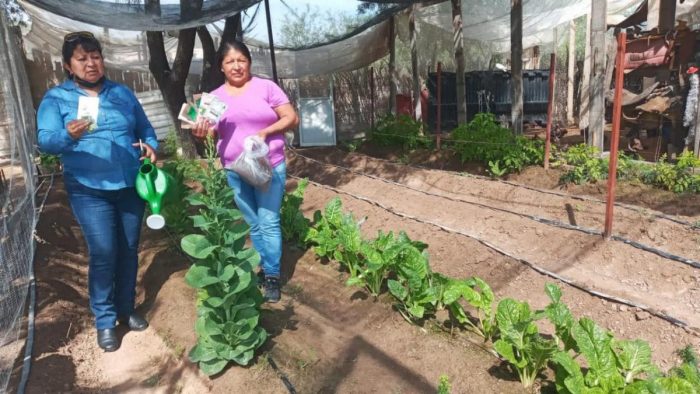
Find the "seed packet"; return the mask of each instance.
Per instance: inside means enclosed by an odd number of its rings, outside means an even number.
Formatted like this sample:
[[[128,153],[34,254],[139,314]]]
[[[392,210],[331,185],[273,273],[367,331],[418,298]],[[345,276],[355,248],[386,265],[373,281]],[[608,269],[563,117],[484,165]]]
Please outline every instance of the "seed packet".
[[[191,104],[186,102],[182,106],[180,111],[178,115],[178,119],[182,122],[181,124],[182,128],[188,129],[193,127],[196,121],[197,111],[195,107]]]
[[[86,119],[91,122],[88,128],[89,133],[93,131],[97,128],[97,122],[99,110],[99,97],[79,96],[77,119]]]
[[[220,118],[226,110],[227,107],[226,104],[213,94],[207,93],[202,93],[201,98],[199,101],[197,111],[198,109],[198,116],[208,120],[213,124],[217,124]]]

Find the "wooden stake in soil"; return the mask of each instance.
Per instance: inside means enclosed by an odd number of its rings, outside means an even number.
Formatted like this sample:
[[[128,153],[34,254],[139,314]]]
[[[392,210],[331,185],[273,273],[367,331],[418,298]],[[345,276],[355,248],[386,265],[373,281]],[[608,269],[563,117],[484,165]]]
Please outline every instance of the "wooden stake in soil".
[[[613,119],[612,132],[610,144],[609,170],[608,181],[608,189],[606,201],[606,207],[605,226],[603,235],[605,239],[610,239],[612,231],[613,213],[616,183],[617,168],[618,150],[620,130],[621,116],[622,89],[623,85],[626,45],[626,32],[620,32],[617,37],[618,45],[616,66],[615,69],[615,89],[613,105]]]
[[[547,170],[549,169],[549,160],[551,145],[551,134],[553,119],[554,88],[554,84],[556,71],[555,69],[556,63],[556,54],[552,52],[550,62],[549,85],[549,89],[548,91],[549,95],[548,99],[547,120],[546,135],[544,155],[544,169]]]
[[[441,87],[441,77],[442,67],[441,62],[438,62],[437,67],[437,85],[436,89],[437,97],[437,105],[436,128],[436,138],[437,142],[436,145],[439,152],[441,145]]]
[[[374,68],[370,66],[370,122],[371,128],[373,131],[375,124],[375,85]]]

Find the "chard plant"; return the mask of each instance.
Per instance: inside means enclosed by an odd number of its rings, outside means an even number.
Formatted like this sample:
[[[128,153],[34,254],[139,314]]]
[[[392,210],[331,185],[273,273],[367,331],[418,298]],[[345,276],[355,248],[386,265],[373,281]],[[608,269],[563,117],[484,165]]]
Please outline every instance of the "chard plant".
[[[548,319],[555,326],[555,339],[557,346],[563,346],[566,351],[573,349],[577,351],[576,343],[571,333],[571,329],[576,322],[570,310],[566,304],[561,301],[561,291],[559,287],[549,283],[545,285],[545,291],[551,301],[544,311]]]
[[[535,321],[541,317],[539,313],[532,313],[529,306],[526,302],[520,302],[506,297],[498,304],[496,318],[501,336],[493,345],[496,352],[514,367],[524,387],[529,388],[533,385],[539,373],[545,368],[557,349],[556,344],[552,341],[546,339],[540,335]]]
[[[464,324],[474,332],[484,338],[485,341],[492,341],[497,334],[498,330],[493,309],[493,304],[495,296],[489,285],[483,279],[476,277],[465,280],[454,280],[449,284],[445,294],[445,298],[444,302],[449,309],[451,318],[457,320],[459,323]],[[476,310],[475,323],[468,317],[459,301],[462,297]]]
[[[191,194],[188,198],[190,204],[199,208],[199,215],[192,216],[193,224],[199,233],[186,235],[181,242],[182,249],[196,260],[185,276],[186,283],[197,289],[197,319],[195,325],[197,343],[189,354],[190,361],[199,363],[200,370],[207,375],[218,374],[230,361],[242,365],[248,365],[253,358],[255,350],[265,342],[268,333],[259,325],[260,308],[263,298],[258,288],[253,270],[259,264],[259,256],[254,249],[244,247],[249,227],[243,222],[241,213],[233,207],[233,191],[226,185],[224,172],[215,168],[215,158],[212,142],[209,141],[207,165],[202,171],[201,181],[204,191]]]
[[[400,249],[396,259],[394,267],[396,279],[389,279],[387,283],[390,292],[397,300],[397,309],[407,321],[412,322],[416,320],[423,319],[426,315],[433,314],[441,302],[441,288],[437,284],[429,265],[428,253],[411,243],[405,243]]]
[[[280,223],[283,239],[296,245],[297,247],[304,248],[308,233],[311,225],[310,220],[305,217],[299,208],[303,202],[304,193],[308,185],[308,179],[302,179],[298,184],[296,189],[290,193],[285,193],[281,208]]]

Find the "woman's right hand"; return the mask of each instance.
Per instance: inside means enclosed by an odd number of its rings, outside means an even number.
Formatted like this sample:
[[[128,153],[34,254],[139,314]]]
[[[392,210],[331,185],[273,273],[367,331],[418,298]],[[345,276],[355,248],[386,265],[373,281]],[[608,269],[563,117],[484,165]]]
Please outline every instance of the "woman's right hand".
[[[75,140],[79,139],[88,129],[92,121],[85,119],[76,119],[69,122],[66,126],[67,131],[71,138]]]
[[[195,137],[200,138],[205,138],[209,135],[213,135],[214,129],[210,122],[208,120],[199,118],[195,123],[192,129],[192,133]]]

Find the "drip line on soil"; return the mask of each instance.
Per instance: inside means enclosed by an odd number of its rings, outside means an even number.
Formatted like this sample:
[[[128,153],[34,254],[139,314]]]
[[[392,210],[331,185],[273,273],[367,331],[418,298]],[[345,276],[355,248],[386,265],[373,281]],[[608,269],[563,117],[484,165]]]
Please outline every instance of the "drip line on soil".
[[[404,188],[430,196],[441,198],[456,202],[465,203],[497,211],[514,215],[547,225],[560,228],[582,232],[591,235],[602,236],[603,232],[598,230],[587,228],[537,216],[522,213],[485,204],[433,193],[400,183],[337,165],[323,162],[303,155],[295,151],[294,154],[299,157],[317,163],[321,165],[334,167],[351,173],[380,181],[389,184]],[[663,258],[679,262],[700,269],[700,262],[686,257],[676,255],[642,243],[617,235],[612,235],[611,239],[627,244],[631,246],[657,255]]]
[[[310,183],[320,188],[330,190],[338,194],[343,194],[378,207],[397,216],[412,220],[419,223],[431,225],[449,233],[461,235],[474,240],[504,256],[508,257],[517,261],[543,275],[548,276],[594,296],[645,311],[672,324],[682,328],[696,336],[700,336],[700,330],[691,326],[686,322],[650,307],[646,305],[591,289],[584,285],[574,280],[567,278],[545,269],[531,262],[513,255],[506,251],[477,236],[430,221],[421,219],[414,216],[399,212],[394,209],[374,200],[313,181],[309,180]],[[304,179],[289,173],[289,177],[299,180]]]
[[[534,187],[515,182],[462,172],[432,168],[425,166],[412,164],[405,164],[386,159],[378,158],[360,153],[352,152],[352,155],[367,157],[373,160],[385,162],[399,166],[403,166],[416,169],[434,171],[438,171],[460,176],[482,180],[501,183],[515,187],[546,194],[582,201],[592,202],[605,205],[605,201],[591,197],[583,196],[576,196],[551,190],[547,190]],[[651,214],[655,218],[662,219],[686,226],[695,231],[699,231],[700,227],[695,224],[663,213],[656,212]],[[613,205],[642,214],[649,214],[648,210],[632,205],[619,202],[615,202]],[[348,153],[336,147],[335,149],[345,154]],[[289,149],[296,152],[301,149]]]
[[[23,362],[22,372],[18,386],[17,394],[24,394],[31,369],[31,365],[35,330],[35,316],[36,294],[36,286],[34,272],[34,247],[32,250],[32,261],[29,267],[29,295],[27,323],[27,337]],[[38,222],[42,213],[49,194],[53,187],[54,179],[54,174],[50,174],[49,179],[49,184],[39,207],[35,212],[36,219],[34,225]],[[37,194],[46,180],[45,177],[35,190]]]

